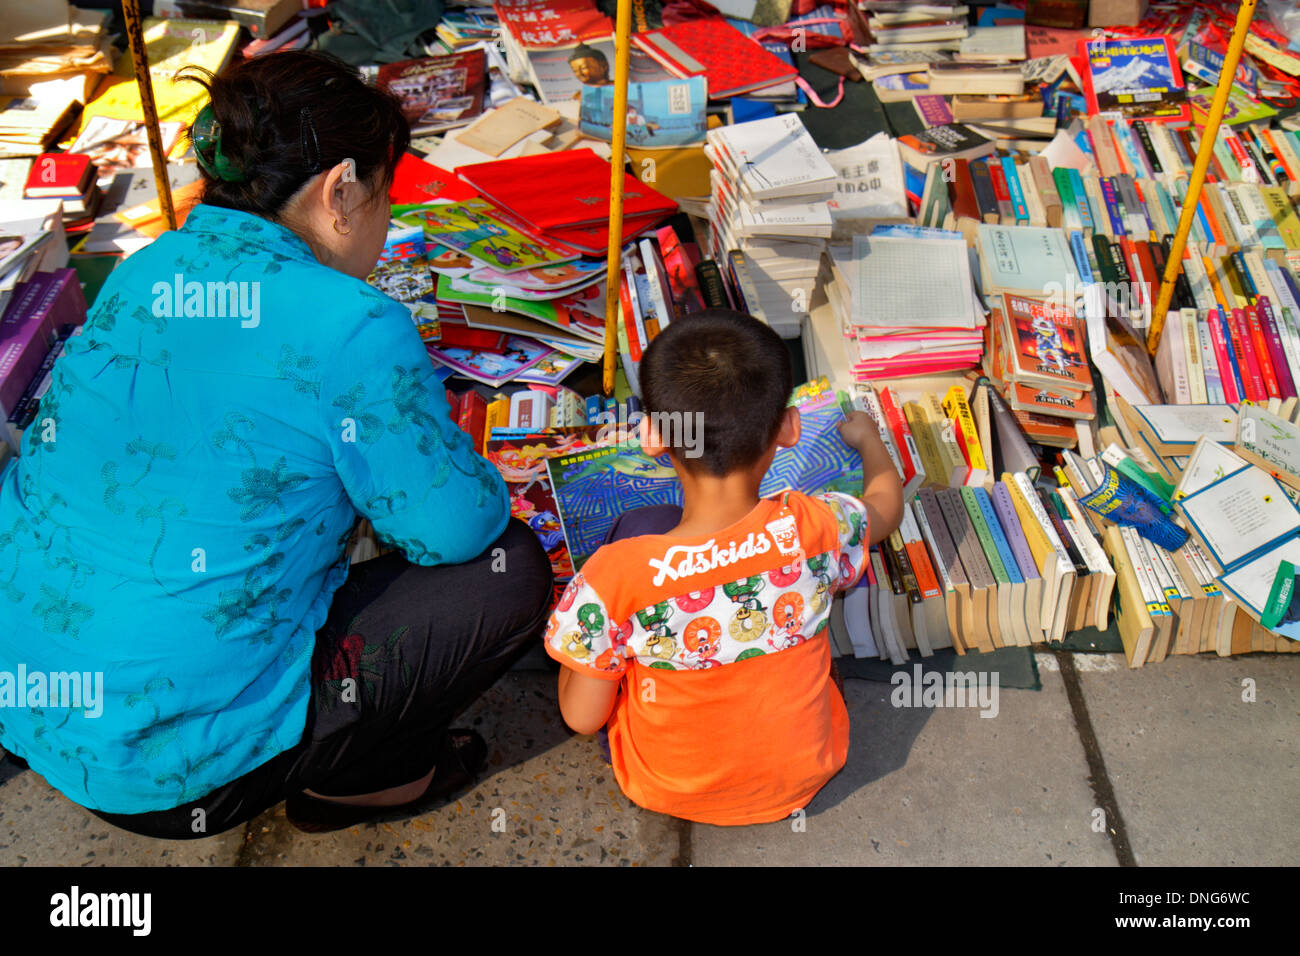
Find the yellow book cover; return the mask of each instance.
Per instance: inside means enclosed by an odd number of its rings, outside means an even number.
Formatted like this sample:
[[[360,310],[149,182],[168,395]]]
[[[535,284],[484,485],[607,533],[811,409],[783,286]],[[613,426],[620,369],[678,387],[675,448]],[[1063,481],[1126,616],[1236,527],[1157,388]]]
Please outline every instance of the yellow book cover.
[[[943,409],[959,429],[970,468],[985,471],[989,470],[984,456],[971,410],[963,386],[954,384],[948,391],[943,402]]]
[[[189,125],[207,100],[207,92],[197,83],[174,80],[175,74],[185,66],[198,66],[217,73],[226,65],[234,49],[240,25],[233,21],[145,18],[143,28],[153,90],[160,121],[179,121]],[[115,71],[102,81],[96,98],[85,108],[82,118],[82,129],[93,116],[143,120],[143,112],[130,52],[119,60]],[[180,142],[176,148],[185,148]]]
[[[1260,187],[1260,192],[1266,203],[1283,242],[1288,249],[1300,249],[1300,219],[1297,215],[1284,188],[1278,186]]]

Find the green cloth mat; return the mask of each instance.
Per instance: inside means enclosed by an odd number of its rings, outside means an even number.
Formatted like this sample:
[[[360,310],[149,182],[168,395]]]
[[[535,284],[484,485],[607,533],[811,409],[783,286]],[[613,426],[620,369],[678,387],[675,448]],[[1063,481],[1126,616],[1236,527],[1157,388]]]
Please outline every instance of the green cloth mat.
[[[923,669],[923,673],[936,672],[942,674],[952,672],[998,673],[998,687],[1037,690],[1041,688],[1036,662],[1031,649],[1024,647],[1009,647],[986,653],[973,652],[958,656],[952,649],[936,650],[930,658],[923,658],[913,651],[906,663],[896,667],[887,660],[868,658],[840,657],[835,660],[842,677],[889,683],[896,672],[902,671],[910,675],[918,663]]]
[[[1054,649],[1078,652],[1109,653],[1123,653],[1123,646],[1113,618],[1108,628],[1103,631],[1090,627],[1068,634],[1061,643],[1048,645]]]
[[[859,144],[878,132],[889,130],[888,120],[872,85],[866,82],[851,82],[846,79],[844,83],[844,96],[837,106],[829,109],[817,107],[811,102],[798,115],[819,149],[840,149]],[[811,63],[807,52],[794,54],[797,69],[801,75],[825,102],[831,102],[837,93],[840,76]]]
[[[121,260],[122,256],[115,254],[87,254],[70,256],[69,265],[75,270],[85,298],[88,310],[92,308],[99,291],[104,284],[109,274]]]

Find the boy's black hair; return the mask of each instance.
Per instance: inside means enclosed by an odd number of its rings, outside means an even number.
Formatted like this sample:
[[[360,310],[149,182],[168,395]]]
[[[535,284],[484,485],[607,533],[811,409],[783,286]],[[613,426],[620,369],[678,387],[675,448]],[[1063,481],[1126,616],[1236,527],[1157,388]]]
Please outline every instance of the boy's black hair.
[[[721,476],[752,465],[762,458],[778,434],[793,386],[790,356],[785,343],[768,325],[746,314],[727,309],[711,309],[672,321],[650,344],[641,361],[639,376],[646,413],[702,413],[701,456],[689,458],[676,451],[674,457],[685,469]]]

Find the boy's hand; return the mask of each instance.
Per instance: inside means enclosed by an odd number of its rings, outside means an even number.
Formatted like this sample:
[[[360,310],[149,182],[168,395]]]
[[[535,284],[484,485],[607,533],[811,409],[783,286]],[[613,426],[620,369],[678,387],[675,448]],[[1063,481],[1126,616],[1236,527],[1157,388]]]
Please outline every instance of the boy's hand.
[[[880,439],[878,427],[873,419],[864,411],[852,411],[838,427],[841,435],[845,443],[861,453],[865,461],[878,447],[883,451],[883,444]]]

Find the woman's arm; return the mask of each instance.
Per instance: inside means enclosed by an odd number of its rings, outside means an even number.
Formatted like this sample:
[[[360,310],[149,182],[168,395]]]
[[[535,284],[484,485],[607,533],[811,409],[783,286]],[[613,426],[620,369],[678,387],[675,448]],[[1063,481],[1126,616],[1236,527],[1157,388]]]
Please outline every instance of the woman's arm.
[[[476,556],[503,531],[510,514],[508,493],[497,470],[476,453],[468,436],[451,422],[445,391],[404,307],[368,289],[359,290],[358,310],[364,317],[354,328],[344,350],[323,373],[319,406],[339,478],[357,511],[371,520],[378,534],[398,546],[413,563],[428,565],[462,562]]]

